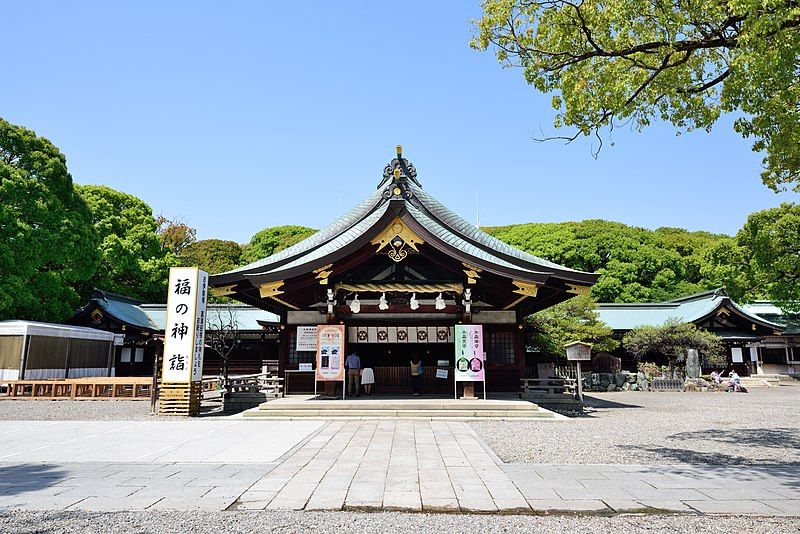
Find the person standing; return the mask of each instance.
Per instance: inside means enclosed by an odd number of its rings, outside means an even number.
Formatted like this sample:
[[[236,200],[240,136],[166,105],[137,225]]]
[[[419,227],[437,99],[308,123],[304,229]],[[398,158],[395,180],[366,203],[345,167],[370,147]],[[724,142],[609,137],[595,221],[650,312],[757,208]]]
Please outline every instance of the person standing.
[[[369,365],[367,361],[361,371],[361,375],[360,379],[365,391],[365,395],[371,395],[371,390],[375,382],[374,373],[373,369]]]
[[[345,363],[345,367],[347,368],[347,389],[350,396],[360,397],[360,382],[361,360],[357,353],[354,352],[347,356]]]
[[[418,357],[414,356],[410,362],[411,379],[412,391],[412,396],[419,396],[419,389],[421,381],[422,371],[422,364]]]

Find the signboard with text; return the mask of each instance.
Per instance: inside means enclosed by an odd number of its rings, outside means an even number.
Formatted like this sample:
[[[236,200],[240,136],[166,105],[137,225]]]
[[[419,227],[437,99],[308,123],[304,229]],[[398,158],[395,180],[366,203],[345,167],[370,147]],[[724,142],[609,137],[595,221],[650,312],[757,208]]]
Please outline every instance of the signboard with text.
[[[455,325],[455,366],[454,377],[456,381],[485,381],[483,338],[482,325]]]
[[[573,342],[565,345],[566,355],[568,361],[591,361],[591,353],[592,345],[578,341],[579,342]]]
[[[344,367],[345,353],[345,325],[319,325],[317,328],[317,347],[316,370],[316,380],[321,381],[345,381]]]
[[[170,269],[165,330],[164,354],[161,380],[165,383],[184,383],[202,381],[202,375],[208,281],[208,274],[196,268],[183,267]]]
[[[317,326],[297,326],[296,343],[296,352],[317,352]]]

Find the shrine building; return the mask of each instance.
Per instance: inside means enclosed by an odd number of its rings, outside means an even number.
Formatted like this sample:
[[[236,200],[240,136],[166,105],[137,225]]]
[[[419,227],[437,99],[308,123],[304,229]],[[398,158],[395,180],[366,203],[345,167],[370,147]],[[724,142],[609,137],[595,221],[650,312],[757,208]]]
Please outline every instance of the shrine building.
[[[599,275],[570,269],[518,250],[478,229],[430,196],[423,188],[416,170],[397,147],[397,156],[385,168],[376,190],[360,204],[322,230],[291,247],[250,264],[209,278],[213,292],[279,315],[279,374],[292,376],[287,393],[313,390],[313,373],[299,371],[315,361],[316,354],[298,341],[298,327],[332,324],[345,324],[347,353],[356,352],[364,365],[374,368],[376,391],[401,392],[410,391],[409,361],[416,355],[427,369],[451,369],[446,380],[429,371],[422,376],[423,393],[453,393],[454,331],[456,324],[482,324],[487,389],[491,391],[519,391],[520,379],[526,377],[523,320],[527,315],[588,291]]]

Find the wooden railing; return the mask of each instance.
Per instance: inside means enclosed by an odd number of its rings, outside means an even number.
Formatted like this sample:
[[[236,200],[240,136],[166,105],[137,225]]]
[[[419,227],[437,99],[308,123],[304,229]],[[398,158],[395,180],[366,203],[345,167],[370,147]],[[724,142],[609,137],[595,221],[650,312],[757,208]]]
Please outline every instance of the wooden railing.
[[[204,377],[202,382],[203,384],[203,398],[207,399],[222,396],[223,392],[231,396],[238,394],[247,394],[264,393],[268,396],[279,397],[283,395],[283,378],[271,375],[270,373],[257,373],[259,374],[229,376],[226,385],[223,377],[219,376]]]
[[[576,379],[558,378],[548,378],[546,379],[521,379],[521,387],[523,394],[528,396],[561,395],[576,395],[577,389],[577,383]]]
[[[150,378],[144,377],[88,377],[86,378],[55,380],[17,380],[0,382],[0,398],[27,399],[38,399],[42,398],[71,400],[80,399],[127,399],[142,400],[150,398],[152,390],[152,382]]]

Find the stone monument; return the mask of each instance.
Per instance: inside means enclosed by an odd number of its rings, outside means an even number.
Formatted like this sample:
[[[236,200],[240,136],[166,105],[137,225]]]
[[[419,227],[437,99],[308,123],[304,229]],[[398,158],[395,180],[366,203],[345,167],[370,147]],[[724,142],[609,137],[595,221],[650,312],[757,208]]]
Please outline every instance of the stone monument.
[[[688,349],[687,353],[686,362],[685,368],[686,378],[691,379],[695,379],[700,377],[701,371],[699,356],[697,349]]]

